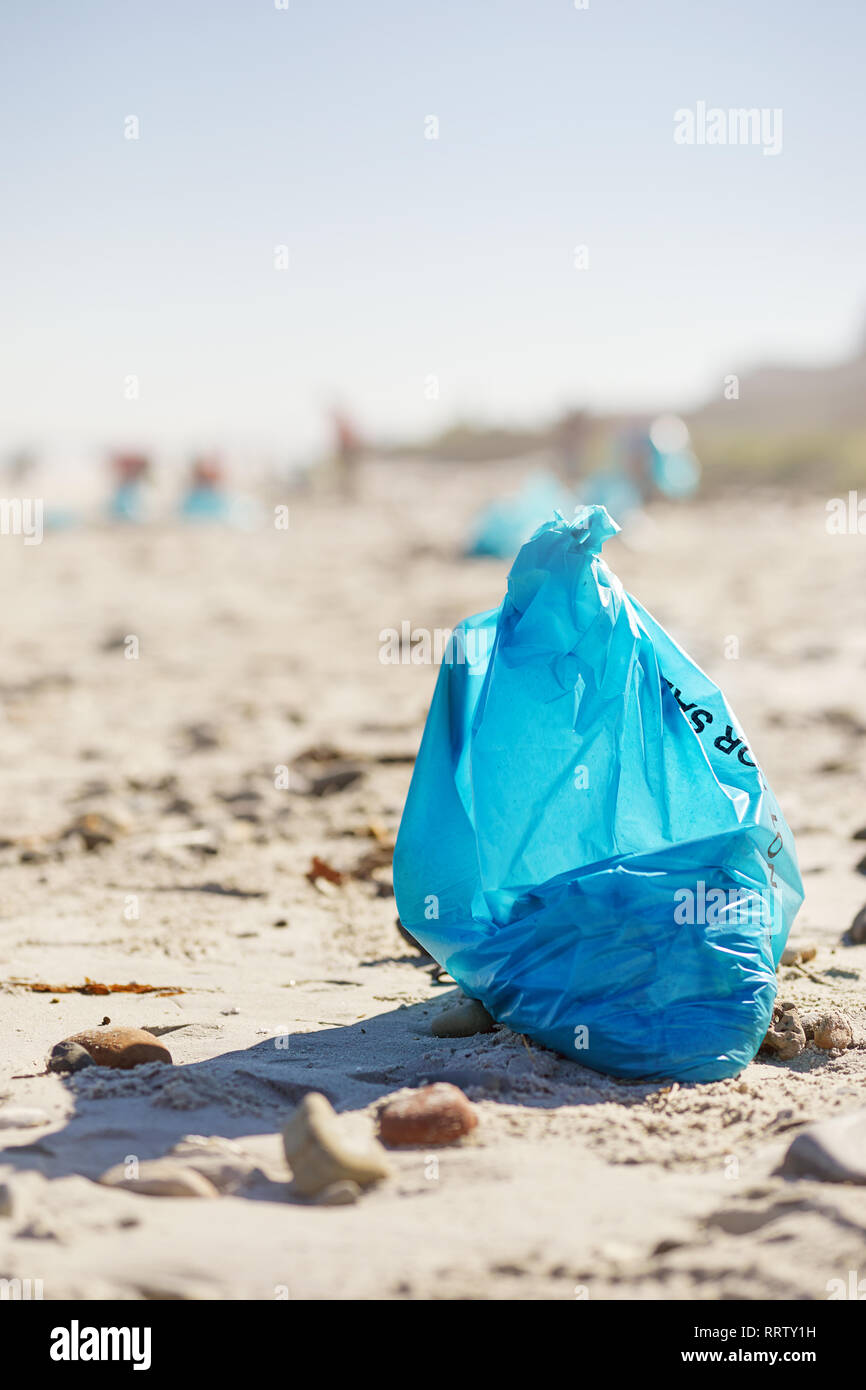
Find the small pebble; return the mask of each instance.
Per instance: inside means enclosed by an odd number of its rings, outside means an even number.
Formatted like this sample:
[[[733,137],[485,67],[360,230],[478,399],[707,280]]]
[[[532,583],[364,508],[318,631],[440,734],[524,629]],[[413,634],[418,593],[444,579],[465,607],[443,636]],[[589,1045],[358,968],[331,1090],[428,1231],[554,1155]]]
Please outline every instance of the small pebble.
[[[384,1150],[374,1138],[357,1143],[344,1135],[340,1121],[326,1097],[319,1093],[311,1092],[305,1096],[292,1114],[282,1132],[285,1155],[292,1171],[295,1186],[302,1195],[315,1196],[335,1183],[348,1179],[363,1188],[390,1176],[392,1170]]]
[[[467,999],[445,1010],[434,1019],[431,1030],[434,1036],[443,1038],[466,1037],[492,1032],[496,1022],[480,1002],[472,999]]]
[[[817,954],[817,947],[811,944],[805,944],[800,946],[787,946],[783,952],[781,959],[781,964],[788,966],[803,963],[814,958]]]
[[[474,1106],[457,1086],[440,1082],[401,1095],[386,1103],[379,1116],[379,1132],[383,1142],[393,1146],[414,1145],[435,1146],[453,1143],[474,1129],[478,1122]]]

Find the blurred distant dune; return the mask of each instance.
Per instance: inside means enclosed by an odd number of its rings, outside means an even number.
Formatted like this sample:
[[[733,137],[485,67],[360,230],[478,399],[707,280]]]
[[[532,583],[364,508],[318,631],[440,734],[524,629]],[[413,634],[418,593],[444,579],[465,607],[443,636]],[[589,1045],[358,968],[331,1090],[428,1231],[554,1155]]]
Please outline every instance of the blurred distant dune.
[[[740,377],[738,400],[713,399],[692,416],[694,425],[715,430],[764,430],[771,433],[781,430],[866,430],[866,339],[865,335],[860,350],[853,358],[836,364],[816,366],[766,365]]]
[[[707,488],[740,483],[780,483],[807,488],[846,488],[866,484],[866,334],[860,349],[851,359],[825,366],[767,365],[738,375],[736,398],[728,399],[722,392],[686,416],[704,471]],[[430,460],[483,462],[525,457],[556,449],[568,415],[540,426],[520,428],[456,422],[438,435],[421,442],[401,443],[384,452]],[[585,450],[592,468],[602,462],[612,431],[646,420],[648,416],[585,414]]]

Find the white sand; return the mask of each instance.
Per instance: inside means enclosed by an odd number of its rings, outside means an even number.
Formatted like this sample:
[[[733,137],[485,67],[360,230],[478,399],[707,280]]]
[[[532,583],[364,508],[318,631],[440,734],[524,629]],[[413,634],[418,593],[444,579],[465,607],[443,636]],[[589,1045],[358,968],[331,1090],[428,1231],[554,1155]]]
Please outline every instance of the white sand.
[[[27,1106],[47,1111],[47,1124],[3,1130],[0,1178],[13,1189],[13,1214],[0,1218],[0,1277],[41,1278],[45,1297],[390,1298],[826,1298],[827,1282],[861,1266],[865,1218],[861,1190],[771,1176],[799,1124],[862,1106],[866,1093],[865,948],[839,944],[866,891],[853,832],[865,824],[863,683],[866,658],[866,561],[862,538],[826,536],[822,500],[736,499],[653,512],[654,525],[604,550],[620,577],[725,689],[795,832],[808,896],[791,938],[819,945],[808,972],[781,970],[780,997],[845,1006],[856,1023],[855,1048],[837,1056],[808,1051],[790,1065],[758,1060],[735,1081],[671,1088],[616,1083],[503,1032],[452,1043],[429,1036],[430,1018],[455,991],[437,984],[396,933],[387,873],[320,892],[305,877],[313,853],[346,870],[377,846],[369,827],[394,835],[435,676],[432,667],[381,665],[378,634],[383,627],[446,627],[500,599],[506,565],[454,560],[467,515],[511,473],[369,469],[364,506],[347,514],[317,498],[292,502],[291,531],[103,530],[49,534],[40,548],[0,538],[5,634],[2,740],[5,781],[0,932],[0,1115]],[[383,1094],[441,1071],[454,1073],[479,1106],[480,1125],[469,1141],[438,1151],[438,1177],[422,1151],[395,1154],[396,1177],[351,1207],[316,1208],[291,1200],[278,1132],[295,1100],[312,1085],[368,1129]],[[157,1157],[190,1132],[237,1138],[267,1172],[246,1196],[165,1200],[109,1190],[90,1180],[128,1156]],[[120,1074],[94,1068],[68,1080],[41,1073],[51,1044],[108,1016],[115,1023],[163,1029],[177,1067]],[[274,770],[320,742],[334,745],[364,770],[351,786],[320,798],[274,788]],[[73,985],[86,978],[183,988],[171,997],[32,993],[13,979]],[[99,811],[123,825],[114,843],[86,853],[79,840],[54,838],[83,811]],[[218,745],[192,749],[189,726],[212,726]],[[138,636],[137,662],[106,639]],[[739,638],[739,660],[724,658],[727,637]]]

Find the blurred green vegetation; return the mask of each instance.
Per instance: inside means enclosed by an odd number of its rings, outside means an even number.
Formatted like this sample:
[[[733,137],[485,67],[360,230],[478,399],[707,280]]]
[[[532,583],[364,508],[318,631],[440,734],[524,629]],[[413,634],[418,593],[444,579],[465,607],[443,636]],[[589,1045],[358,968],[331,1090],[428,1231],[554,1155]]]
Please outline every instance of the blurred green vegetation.
[[[866,486],[866,429],[804,432],[702,432],[697,428],[693,435],[693,446],[702,466],[704,488],[712,490],[738,483],[776,485],[833,493]]]
[[[783,486],[825,494],[866,487],[866,428],[795,431],[757,429],[740,431],[703,427],[697,422],[692,429],[692,444],[702,467],[702,490],[711,492],[738,485]],[[426,441],[404,442],[384,452],[451,463],[482,463],[549,454],[550,465],[556,468],[559,458],[559,425],[533,429],[501,428],[458,422]],[[590,418],[581,446],[581,472],[591,472],[610,462],[610,452],[624,419]]]

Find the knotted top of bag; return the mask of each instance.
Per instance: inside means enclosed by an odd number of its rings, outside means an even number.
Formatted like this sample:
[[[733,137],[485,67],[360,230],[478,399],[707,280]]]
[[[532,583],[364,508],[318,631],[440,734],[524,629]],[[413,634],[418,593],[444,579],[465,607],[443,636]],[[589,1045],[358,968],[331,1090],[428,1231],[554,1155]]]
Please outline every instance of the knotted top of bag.
[[[602,504],[579,506],[570,522],[559,511],[555,512],[555,520],[543,524],[534,535],[538,536],[545,531],[555,531],[561,534],[568,532],[586,554],[595,555],[600,553],[603,542],[621,530]]]
[[[619,586],[599,555],[604,541],[621,530],[601,504],[579,507],[570,521],[556,511],[553,519],[542,524],[517,555],[508,576],[507,606],[519,621],[520,644],[528,652],[571,651],[581,635],[605,611],[608,624],[614,615],[607,606],[612,586]]]

